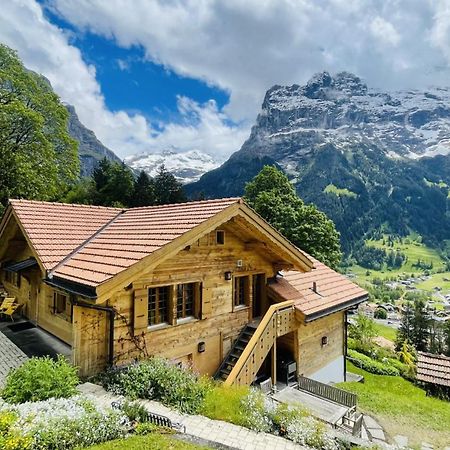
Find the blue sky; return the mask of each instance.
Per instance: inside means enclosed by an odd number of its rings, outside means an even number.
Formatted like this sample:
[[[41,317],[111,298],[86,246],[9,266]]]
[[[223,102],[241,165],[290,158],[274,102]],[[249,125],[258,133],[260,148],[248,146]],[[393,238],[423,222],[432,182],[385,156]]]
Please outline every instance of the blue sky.
[[[450,84],[450,3],[446,0],[301,0],[101,0],[9,0],[2,3],[0,18],[0,41],[15,49],[27,67],[46,76],[63,101],[74,105],[80,119],[106,145],[122,157],[143,152],[159,153],[165,150],[180,152],[197,150],[222,161],[242,146],[257,118],[266,91],[273,85],[305,84],[314,73],[326,70],[333,73],[345,70],[360,76],[369,86],[387,91]]]
[[[177,107],[177,96],[186,96],[201,104],[213,99],[217,102],[218,108],[222,108],[229,102],[229,95],[226,91],[208,84],[201,80],[178,75],[173,71],[160,64],[155,63],[145,58],[145,52],[142,46],[135,45],[128,48],[123,48],[117,45],[114,39],[96,35],[90,32],[80,32],[68,22],[48,8],[43,10],[46,18],[61,29],[71,33],[70,43],[79,49],[85,62],[95,67],[97,80],[101,86],[106,105],[112,111],[122,110],[133,113],[141,113],[157,127],[160,122],[177,122],[182,119]]]

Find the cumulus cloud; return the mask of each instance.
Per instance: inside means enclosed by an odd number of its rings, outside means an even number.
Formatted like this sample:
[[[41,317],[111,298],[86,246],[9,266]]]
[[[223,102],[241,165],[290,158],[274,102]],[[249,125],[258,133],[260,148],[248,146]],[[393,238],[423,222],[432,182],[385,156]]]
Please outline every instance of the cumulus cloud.
[[[87,65],[64,32],[46,21],[34,0],[14,0],[3,5],[0,20],[0,39],[17,49],[27,65],[47,76],[63,99],[75,105],[83,122],[95,131],[102,140],[121,155],[166,146],[188,149],[195,147],[213,153],[226,154],[238,148],[247,134],[249,125],[254,121],[266,90],[274,84],[304,83],[316,72],[324,70],[335,72],[342,70],[352,71],[366,80],[369,85],[383,89],[422,88],[431,84],[448,84],[450,57],[450,12],[447,0],[331,0],[319,2],[315,0],[192,0],[178,1],[156,0],[110,0],[106,1],[78,0],[48,0],[47,6],[81,31],[88,31],[114,40],[121,47],[141,46],[146,58],[180,74],[199,79],[230,92],[230,103],[221,111],[213,102],[202,105],[181,97],[177,103],[183,119],[178,123],[164,123],[155,131],[143,116],[122,111],[112,112],[107,109],[92,66]],[[229,118],[242,125],[233,125]]]
[[[160,151],[166,146],[179,151],[198,149],[220,157],[238,149],[241,142],[235,138],[242,139],[242,128],[231,124],[226,115],[218,110],[215,104],[199,105],[193,102],[188,106],[182,106],[189,101],[185,99],[179,101],[180,108],[184,108],[182,124],[160,124],[158,131],[152,128],[144,116],[123,111],[110,111],[107,107],[98,82],[94,66],[86,64],[78,48],[70,44],[70,35],[48,22],[44,16],[40,5],[33,0],[15,0],[2,3],[2,12],[0,16],[0,41],[16,49],[27,67],[46,76],[63,101],[74,105],[81,120],[85,125],[93,130],[102,142],[122,157],[145,150]],[[117,61],[123,70],[127,70],[127,61]],[[218,139],[216,146],[214,140],[216,135]],[[188,119],[195,120],[195,126]]]
[[[265,91],[274,84],[304,83],[314,72],[348,70],[364,78],[372,86],[383,88],[418,88],[433,84],[447,83],[448,77],[449,32],[448,1],[398,0],[333,0],[319,2],[315,0],[227,0],[146,1],[134,0],[131,8],[126,0],[111,0],[105,2],[53,0],[54,7],[63,17],[81,29],[115,39],[120,46],[142,45],[148,59],[165,65],[178,73],[201,79],[228,90],[232,96],[226,111],[234,118],[253,120],[260,105]],[[447,71],[436,71],[437,66]]]

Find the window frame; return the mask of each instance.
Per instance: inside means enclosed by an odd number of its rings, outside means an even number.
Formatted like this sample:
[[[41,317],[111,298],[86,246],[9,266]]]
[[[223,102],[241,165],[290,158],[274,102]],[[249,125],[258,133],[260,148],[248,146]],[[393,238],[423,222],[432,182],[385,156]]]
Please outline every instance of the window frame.
[[[223,230],[216,230],[215,237],[216,245],[225,245],[225,231]],[[219,237],[219,236],[221,236],[220,240]]]
[[[57,316],[67,321],[72,322],[73,315],[73,311],[72,304],[70,301],[70,296],[66,293],[59,291],[54,290],[53,295],[53,315]],[[58,300],[63,302],[64,308],[58,308]]]
[[[171,300],[173,289],[173,285],[162,285],[158,286],[149,286],[147,292],[147,297],[148,327],[154,327],[158,326],[169,325],[170,315]],[[166,319],[161,321],[160,312],[161,308],[160,307],[160,293],[162,289],[167,290],[167,295],[165,300],[166,304],[165,307],[165,311],[163,319]],[[151,324],[151,318],[152,316],[150,306],[150,301],[151,291],[155,291],[155,307],[154,312],[155,322]]]
[[[180,283],[176,285],[176,293],[175,297],[176,303],[176,319],[177,323],[181,320],[183,320],[196,317],[196,300],[198,288],[197,287],[198,283],[192,282],[187,283]],[[180,293],[181,295],[181,316],[180,313]],[[187,304],[190,303],[190,309],[188,312]],[[192,296],[188,299],[188,295]]]
[[[238,310],[242,309],[249,308],[250,304],[250,284],[252,276],[253,275],[245,273],[247,274],[235,275],[233,278],[233,289],[232,296],[233,306],[233,310]],[[243,302],[236,303],[238,288],[240,293],[243,291],[242,294]],[[237,284],[239,285],[237,290]],[[238,296],[241,297],[241,295]]]

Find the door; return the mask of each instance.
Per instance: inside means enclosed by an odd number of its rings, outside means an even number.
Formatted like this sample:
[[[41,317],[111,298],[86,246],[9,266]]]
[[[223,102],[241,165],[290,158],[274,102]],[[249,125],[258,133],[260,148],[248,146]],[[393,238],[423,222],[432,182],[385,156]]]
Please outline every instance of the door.
[[[253,276],[252,295],[252,313],[253,319],[259,318],[264,314],[266,309],[265,288],[265,274],[257,274]]]

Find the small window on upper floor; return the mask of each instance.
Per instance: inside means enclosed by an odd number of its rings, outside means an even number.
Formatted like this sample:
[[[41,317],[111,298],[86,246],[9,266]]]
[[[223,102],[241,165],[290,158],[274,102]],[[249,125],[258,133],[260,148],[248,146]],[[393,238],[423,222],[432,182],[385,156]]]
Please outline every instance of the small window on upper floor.
[[[216,233],[216,244],[219,245],[224,245],[225,243],[225,232],[222,230],[217,230]]]

